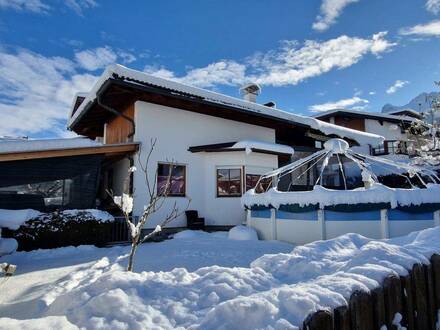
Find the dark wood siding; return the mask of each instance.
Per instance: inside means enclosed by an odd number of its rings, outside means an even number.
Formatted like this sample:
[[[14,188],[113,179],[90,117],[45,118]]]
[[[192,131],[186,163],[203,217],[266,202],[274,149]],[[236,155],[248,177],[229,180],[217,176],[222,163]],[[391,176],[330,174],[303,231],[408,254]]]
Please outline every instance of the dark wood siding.
[[[106,139],[105,144],[111,144],[129,142],[128,136],[132,133],[133,128],[131,122],[122,116],[118,116],[107,123],[106,135]],[[134,119],[134,103],[131,103],[123,112],[124,115],[133,119]]]
[[[351,118],[339,116],[338,116],[336,117],[335,118],[335,124],[341,126],[353,129],[360,131],[365,131],[365,120],[362,118]]]

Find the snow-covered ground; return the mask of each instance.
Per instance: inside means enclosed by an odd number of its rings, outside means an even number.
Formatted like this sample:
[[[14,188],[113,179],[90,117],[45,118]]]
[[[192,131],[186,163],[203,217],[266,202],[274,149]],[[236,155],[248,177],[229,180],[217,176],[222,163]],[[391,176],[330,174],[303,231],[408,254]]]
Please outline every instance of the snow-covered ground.
[[[316,242],[294,248],[290,245],[278,242],[228,239],[226,233],[214,234],[187,232],[170,241],[142,245],[137,255],[136,273],[125,273],[127,247],[100,249],[92,247],[66,248],[15,254],[0,258],[0,262],[11,262],[18,264],[19,272],[0,287],[0,329],[40,328],[45,329],[83,327],[89,329],[237,329],[297,329],[308,314],[321,309],[329,309],[345,304],[353,291],[359,289],[367,291],[378,286],[388,274],[406,275],[414,263],[428,263],[430,255],[440,252],[440,226],[403,237],[386,240],[371,240],[356,234],[348,234],[332,240]],[[243,233],[234,233],[231,237],[244,238]]]
[[[61,315],[66,315],[71,322],[75,323],[68,315],[72,312],[58,306],[56,311],[52,310],[55,301],[60,301],[65,294],[93,282],[106,274],[118,274],[124,276],[123,270],[126,266],[129,246],[121,246],[101,249],[91,246],[81,246],[28,252],[20,252],[0,258],[0,263],[12,263],[18,266],[16,275],[6,280],[0,277],[0,329],[22,329],[27,326],[31,329],[68,329],[69,321]],[[180,232],[175,239],[159,243],[142,244],[136,255],[135,268],[136,272],[151,271],[141,276],[165,276],[179,272],[189,274],[203,267],[226,268],[239,267],[248,268],[253,260],[267,253],[286,253],[292,251],[293,245],[272,241],[242,240],[246,235],[236,233],[229,240],[227,232],[219,232],[210,234],[197,231]],[[96,316],[105,314],[113,309],[118,309],[119,299],[111,299],[102,306],[102,312],[97,312]],[[83,321],[86,323],[76,323],[92,328],[101,328],[94,320]],[[140,274],[127,274],[127,280],[131,280]],[[45,318],[44,319],[23,321],[23,319]],[[108,290],[114,293],[109,281]],[[134,326],[138,321],[134,320],[130,324]],[[173,268],[181,268],[172,272]],[[145,295],[149,290],[145,287]],[[165,288],[163,283],[160,288]]]

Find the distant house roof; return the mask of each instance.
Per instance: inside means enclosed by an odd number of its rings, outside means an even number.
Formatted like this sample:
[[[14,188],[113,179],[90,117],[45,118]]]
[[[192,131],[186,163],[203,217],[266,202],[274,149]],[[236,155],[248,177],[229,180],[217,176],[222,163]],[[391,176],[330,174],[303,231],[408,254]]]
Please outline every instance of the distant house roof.
[[[311,117],[303,116],[284,111],[271,107],[251,102],[203,89],[186,85],[178,82],[157,77],[138,71],[126,68],[120,65],[112,65],[107,67],[104,72],[83,101],[75,108],[78,102],[75,103],[72,109],[68,124],[69,129],[74,129],[80,123],[82,119],[97,101],[97,95],[107,88],[110,82],[124,84],[125,87],[144,89],[153,87],[162,91],[158,94],[166,94],[189,100],[206,104],[213,104],[219,106],[228,111],[232,109],[248,116],[267,118],[281,122],[287,122],[293,124],[305,126],[321,132],[326,135],[336,135],[343,138],[347,138],[356,141],[361,144],[370,144],[375,145],[384,140],[381,136],[365,132],[361,132],[321,121]]]
[[[398,116],[402,116],[413,117],[417,119],[423,119],[423,115],[421,113],[411,109],[399,109],[401,110],[397,110],[385,113],[388,114]]]
[[[321,120],[326,120],[332,117],[339,116],[358,118],[370,119],[395,123],[405,123],[409,124],[417,120],[416,118],[407,116],[394,115],[376,112],[370,112],[353,110],[343,109],[335,109],[329,111],[323,112],[316,115],[314,117]]]
[[[109,144],[102,144],[86,138],[72,138],[70,139],[55,139],[25,140],[0,141],[0,162],[6,161],[35,159],[59,157],[64,157],[85,155],[100,154],[107,156],[123,155],[137,151],[139,143]]]
[[[189,151],[194,153],[201,152],[221,152],[244,151],[247,153],[254,152],[267,154],[280,155],[294,155],[294,150],[292,147],[280,144],[258,141],[244,140],[246,141],[231,142],[215,144],[197,146],[193,146],[188,148]]]

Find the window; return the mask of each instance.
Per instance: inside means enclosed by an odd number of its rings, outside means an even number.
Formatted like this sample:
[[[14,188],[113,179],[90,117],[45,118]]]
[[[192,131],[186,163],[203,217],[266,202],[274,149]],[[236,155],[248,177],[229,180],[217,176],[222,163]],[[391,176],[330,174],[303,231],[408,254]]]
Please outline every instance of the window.
[[[186,176],[186,166],[182,165],[173,165],[170,170],[170,164],[158,163],[157,188],[157,192],[159,195],[164,194],[166,187],[169,174],[171,169],[171,174],[169,190],[167,196],[185,196]]]
[[[385,148],[385,144],[383,143],[374,148],[372,148],[372,151],[373,155],[377,155],[375,156],[381,155],[385,155],[386,153]]]
[[[242,186],[242,173],[240,168],[233,169],[217,169],[217,197],[237,197],[241,196]]]
[[[259,179],[260,180],[261,175],[251,174],[246,174],[246,191],[255,188],[255,189],[257,193],[261,193],[266,191],[270,188],[271,184],[271,178],[267,178],[262,180],[261,181],[256,188],[256,186]]]
[[[386,147],[388,154],[398,154],[400,150],[400,145],[399,141],[386,141]]]
[[[392,154],[396,154],[400,153],[400,142],[398,141],[385,141],[384,143],[375,148],[373,148],[373,155],[381,155]]]

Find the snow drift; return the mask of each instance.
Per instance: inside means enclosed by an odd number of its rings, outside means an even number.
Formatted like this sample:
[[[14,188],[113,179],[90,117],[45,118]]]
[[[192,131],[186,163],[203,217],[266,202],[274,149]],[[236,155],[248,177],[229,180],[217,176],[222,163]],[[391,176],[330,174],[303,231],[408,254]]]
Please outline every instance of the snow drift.
[[[414,263],[428,264],[430,255],[440,252],[440,226],[390,240],[371,240],[356,234],[348,234],[329,241],[320,241],[297,247],[290,253],[267,255],[255,260],[249,268],[209,266],[190,272],[182,267],[166,272],[127,273],[117,264],[108,258],[104,258],[88,269],[70,275],[68,279],[49,292],[43,300],[45,305],[36,322],[44,322],[54,316],[65,315],[71,324],[89,329],[116,329],[137,328],[160,329],[236,329],[238,323],[241,329],[297,329],[307,315],[316,311],[344,305],[355,290],[369,291],[378,286],[390,274],[406,275]]]

